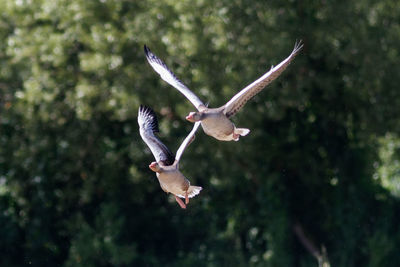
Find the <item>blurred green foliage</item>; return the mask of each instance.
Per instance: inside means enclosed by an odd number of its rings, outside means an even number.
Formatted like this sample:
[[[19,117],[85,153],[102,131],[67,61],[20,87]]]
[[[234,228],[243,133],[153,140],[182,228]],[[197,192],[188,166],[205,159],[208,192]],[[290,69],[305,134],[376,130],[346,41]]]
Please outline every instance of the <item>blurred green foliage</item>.
[[[92,0],[6,0],[0,2],[0,167],[0,266],[317,266],[316,261],[293,230],[294,225],[300,225],[307,239],[319,250],[324,246],[331,266],[394,266],[400,262],[399,196],[398,175],[400,115],[400,53],[400,7],[396,0],[320,1],[168,0],[164,1]],[[162,139],[174,152],[192,126],[183,117],[194,108],[181,94],[161,80],[146,62],[142,44],[149,45],[199,97],[214,107],[221,105],[237,92],[287,56],[299,37],[306,43],[303,51],[281,77],[253,99],[234,120],[239,127],[251,128],[251,133],[237,142],[218,142],[199,131],[196,140],[185,153],[180,167],[192,183],[204,187],[202,193],[191,201],[187,210],[182,210],[160,188],[154,174],[146,167],[153,159],[138,133],[136,118],[139,104],[150,105],[159,115]]]

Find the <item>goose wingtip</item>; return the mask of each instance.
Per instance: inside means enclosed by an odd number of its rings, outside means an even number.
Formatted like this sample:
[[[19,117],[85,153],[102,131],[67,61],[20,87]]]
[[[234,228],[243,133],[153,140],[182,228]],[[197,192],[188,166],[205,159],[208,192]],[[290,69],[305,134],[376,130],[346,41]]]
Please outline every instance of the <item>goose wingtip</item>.
[[[304,44],[303,40],[301,39],[296,39],[295,45],[294,46],[293,53],[297,53],[298,52],[303,48]]]
[[[154,56],[151,51],[149,47],[145,44],[144,45],[144,50],[145,54],[148,59],[153,56]]]

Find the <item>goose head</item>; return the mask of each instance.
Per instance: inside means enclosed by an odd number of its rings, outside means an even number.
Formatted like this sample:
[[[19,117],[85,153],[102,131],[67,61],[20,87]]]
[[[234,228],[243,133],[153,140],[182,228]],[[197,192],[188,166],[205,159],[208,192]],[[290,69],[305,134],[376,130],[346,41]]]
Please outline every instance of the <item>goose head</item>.
[[[162,171],[162,169],[158,163],[156,162],[151,162],[149,166],[150,169],[155,172],[159,172],[158,173]]]
[[[201,121],[203,118],[203,114],[205,113],[201,112],[190,112],[188,116],[186,116],[186,120],[187,120],[194,123],[194,122]]]

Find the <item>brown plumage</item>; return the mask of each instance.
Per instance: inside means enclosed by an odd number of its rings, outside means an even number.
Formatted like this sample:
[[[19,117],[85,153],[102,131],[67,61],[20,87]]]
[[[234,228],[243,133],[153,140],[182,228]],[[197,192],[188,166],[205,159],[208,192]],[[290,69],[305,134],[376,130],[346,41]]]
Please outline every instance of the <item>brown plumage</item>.
[[[187,146],[194,140],[194,136],[200,124],[199,122],[195,124],[192,130],[182,143],[178,150],[175,158],[168,148],[153,134],[158,131],[158,125],[157,118],[154,112],[151,108],[141,105],[138,114],[138,122],[140,129],[140,134],[143,140],[149,147],[156,160],[149,165],[150,169],[155,172],[161,187],[165,192],[175,194],[175,199],[182,208],[186,208],[185,204],[189,204],[189,199],[199,194],[202,188],[198,186],[191,186],[189,181],[179,170],[179,162],[182,155]],[[180,199],[181,198],[185,198],[185,203]]]

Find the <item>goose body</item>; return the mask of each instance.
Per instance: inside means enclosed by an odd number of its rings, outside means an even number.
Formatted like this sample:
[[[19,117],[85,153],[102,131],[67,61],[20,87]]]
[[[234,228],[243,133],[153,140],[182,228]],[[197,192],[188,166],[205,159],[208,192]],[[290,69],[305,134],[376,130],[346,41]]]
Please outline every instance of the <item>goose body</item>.
[[[190,185],[190,183],[188,179],[180,172],[176,164],[169,166],[163,166],[162,168],[162,172],[156,172],[156,175],[159,181],[161,187],[164,191],[168,193],[172,193],[175,195],[179,196],[184,196],[188,189]]]
[[[223,109],[207,109],[204,113],[203,117],[201,120],[201,124],[203,129],[206,134],[215,138],[222,141],[229,141],[234,140],[233,134],[236,128],[234,124],[223,114]]]
[[[187,193],[188,198],[192,198],[200,192],[201,187],[195,186],[191,186],[189,180],[179,171],[178,164],[167,166],[162,166],[162,172],[156,172],[156,175],[159,181],[161,187],[165,192],[173,194],[181,198],[185,198]]]
[[[191,186],[189,180],[179,171],[179,164],[180,158],[187,147],[194,139],[194,135],[199,126],[199,122],[195,124],[192,130],[182,143],[178,150],[175,159],[172,153],[154,134],[154,133],[159,131],[158,126],[157,118],[154,112],[151,108],[144,106],[139,107],[138,122],[140,129],[140,134],[145,143],[147,144],[156,160],[149,165],[150,169],[155,172],[161,187],[163,191],[173,194],[180,207],[184,209],[189,202],[189,199],[199,194],[202,188],[198,186]],[[185,198],[185,203],[180,199],[181,198]]]
[[[240,136],[246,136],[251,130],[244,128],[236,128],[229,118],[234,115],[253,97],[279,76],[286,68],[299,52],[303,46],[301,41],[295,43],[294,49],[288,57],[276,66],[272,68],[258,79],[247,86],[240,91],[234,96],[224,105],[218,108],[208,108],[186,85],[181,82],[162,60],[152,53],[148,47],[144,46],[146,57],[149,63],[153,68],[161,77],[165,81],[181,92],[196,108],[197,112],[190,112],[186,119],[192,122],[200,122],[205,133],[221,141],[238,141]]]

